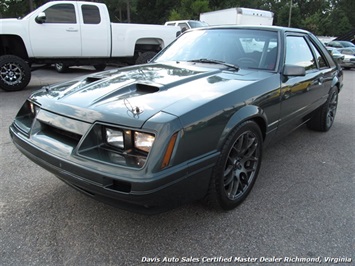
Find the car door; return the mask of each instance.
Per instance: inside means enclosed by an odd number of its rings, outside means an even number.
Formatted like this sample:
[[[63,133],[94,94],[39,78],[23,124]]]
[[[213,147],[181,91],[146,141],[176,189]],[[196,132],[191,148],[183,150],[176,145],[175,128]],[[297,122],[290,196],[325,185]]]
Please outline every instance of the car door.
[[[324,92],[324,74],[318,67],[317,61],[314,56],[312,49],[306,35],[298,34],[291,35],[287,35],[286,38],[285,65],[292,65],[304,67],[306,71],[304,76],[298,76],[294,77],[290,76],[283,76],[283,79],[281,83],[281,111],[280,122],[278,132],[282,135],[293,130],[305,122],[305,117],[315,105],[318,99]]]
[[[30,40],[34,57],[40,58],[43,57],[49,58],[62,57],[81,57],[81,38],[80,27],[77,13],[75,7],[75,3],[54,3],[53,5],[44,10],[39,10],[39,13],[35,13],[33,17],[30,18],[29,26]],[[44,12],[46,17],[44,22],[42,23],[37,22],[36,19],[40,12]]]
[[[81,13],[80,20],[81,18],[81,31],[82,53],[82,57],[110,57],[111,37],[110,39],[111,33],[109,15],[105,16],[103,10],[101,15],[99,6],[88,3],[80,3],[79,6]]]

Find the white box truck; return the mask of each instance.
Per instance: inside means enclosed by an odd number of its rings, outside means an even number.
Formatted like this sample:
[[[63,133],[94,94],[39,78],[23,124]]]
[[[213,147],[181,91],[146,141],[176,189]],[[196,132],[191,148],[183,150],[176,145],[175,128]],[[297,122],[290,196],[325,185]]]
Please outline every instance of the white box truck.
[[[269,11],[261,10],[257,9],[243,8],[237,7],[239,8],[232,8],[215,11],[203,13],[200,14],[200,21],[206,22],[208,24],[212,26],[215,25],[272,25],[273,21],[274,13]]]

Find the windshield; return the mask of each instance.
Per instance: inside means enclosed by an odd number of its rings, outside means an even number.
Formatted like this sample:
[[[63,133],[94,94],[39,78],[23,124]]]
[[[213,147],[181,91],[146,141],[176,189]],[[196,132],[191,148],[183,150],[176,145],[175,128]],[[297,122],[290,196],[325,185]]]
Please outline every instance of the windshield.
[[[182,35],[166,49],[161,52],[155,59],[154,62],[179,61],[193,61],[203,63],[208,63],[208,60],[214,60],[227,63],[242,68],[264,69],[273,70],[276,68],[278,51],[278,37],[277,32],[263,30],[247,29],[219,29],[215,28],[213,29],[200,29],[187,32]]]

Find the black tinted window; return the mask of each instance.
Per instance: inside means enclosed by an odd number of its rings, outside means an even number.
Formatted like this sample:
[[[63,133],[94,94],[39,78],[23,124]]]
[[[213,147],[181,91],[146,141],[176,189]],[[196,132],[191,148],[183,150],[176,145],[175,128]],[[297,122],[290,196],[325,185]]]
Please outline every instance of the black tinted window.
[[[286,42],[286,64],[302,66],[306,68],[306,70],[308,70],[317,68],[317,66],[312,54],[310,48],[304,38],[299,36],[288,36]]]
[[[76,22],[75,10],[74,5],[70,4],[59,4],[52,6],[47,9],[44,11],[46,15],[46,23],[64,23],[75,24]]]
[[[98,24],[101,22],[100,13],[98,7],[93,5],[82,5],[83,20],[84,24]]]

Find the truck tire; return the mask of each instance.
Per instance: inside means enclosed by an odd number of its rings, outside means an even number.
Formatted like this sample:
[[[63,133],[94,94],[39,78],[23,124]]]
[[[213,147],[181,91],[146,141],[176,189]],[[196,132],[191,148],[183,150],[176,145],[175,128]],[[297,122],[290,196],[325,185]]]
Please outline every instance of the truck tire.
[[[69,66],[63,63],[56,63],[55,66],[56,71],[59,73],[64,73],[68,72]]]
[[[156,55],[156,52],[150,51],[146,52],[144,52],[140,54],[136,60],[136,62],[134,62],[138,65],[139,64],[145,64]]]
[[[0,57],[0,88],[6,91],[16,91],[24,89],[30,81],[31,77],[31,70],[28,64],[21,58],[17,56],[13,55],[4,55]]]
[[[106,64],[97,64],[95,65],[94,66],[95,70],[98,71],[102,71],[106,68]]]

